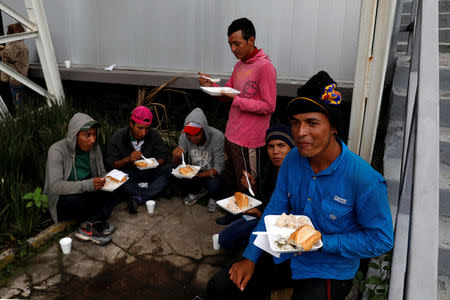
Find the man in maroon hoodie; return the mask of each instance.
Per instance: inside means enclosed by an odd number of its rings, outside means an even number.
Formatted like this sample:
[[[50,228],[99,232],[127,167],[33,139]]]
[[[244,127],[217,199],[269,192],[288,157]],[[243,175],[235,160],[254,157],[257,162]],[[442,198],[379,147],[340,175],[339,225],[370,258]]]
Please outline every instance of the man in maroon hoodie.
[[[232,75],[225,85],[241,91],[240,95],[234,95],[225,93],[221,94],[231,102],[229,117],[226,127],[224,149],[225,155],[228,159],[227,166],[229,170],[226,177],[234,179],[239,191],[246,190],[240,183],[243,169],[255,178],[259,178],[260,162],[260,153],[265,144],[265,132],[269,128],[271,114],[275,111],[276,103],[276,71],[267,55],[255,46],[255,29],[251,21],[246,18],[240,18],[232,22],[228,29],[228,41],[231,51],[239,61],[235,65]],[[204,86],[218,86],[209,80],[199,76],[199,85]],[[199,72],[199,75],[210,77],[209,75]]]

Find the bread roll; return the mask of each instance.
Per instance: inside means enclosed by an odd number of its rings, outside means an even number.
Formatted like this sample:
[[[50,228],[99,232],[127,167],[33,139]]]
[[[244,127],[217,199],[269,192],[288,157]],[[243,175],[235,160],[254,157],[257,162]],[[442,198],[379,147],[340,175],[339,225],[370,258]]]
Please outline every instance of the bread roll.
[[[308,251],[312,248],[315,243],[321,239],[321,233],[313,228],[312,226],[308,225],[303,225],[291,234],[288,240],[288,243],[295,246],[297,248],[302,249],[302,251]]]
[[[239,192],[236,192],[234,196],[235,200],[236,203],[241,210],[249,206],[249,201],[248,197],[244,194]]]
[[[106,176],[106,178],[112,181],[117,182],[123,182],[127,180],[127,177],[125,176],[123,177],[121,181],[120,181],[115,178],[110,176]]]
[[[143,168],[148,166],[147,162],[143,161],[138,161],[134,162],[135,165],[139,167]]]
[[[187,176],[190,176],[194,174],[195,172],[193,168],[189,166],[184,166],[186,167],[181,167],[179,170],[180,174]]]

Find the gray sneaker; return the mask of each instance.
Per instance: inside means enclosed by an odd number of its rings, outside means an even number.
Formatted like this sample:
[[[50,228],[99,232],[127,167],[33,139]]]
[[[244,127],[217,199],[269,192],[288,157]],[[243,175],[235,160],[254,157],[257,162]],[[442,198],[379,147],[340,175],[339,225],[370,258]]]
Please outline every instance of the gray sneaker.
[[[186,205],[191,206],[189,205],[194,205],[197,201],[197,200],[206,195],[207,191],[203,189],[200,193],[196,194],[193,194],[189,193],[185,198],[184,196],[183,203]]]
[[[208,212],[213,213],[217,211],[218,207],[215,200],[211,198],[209,198],[208,207]]]

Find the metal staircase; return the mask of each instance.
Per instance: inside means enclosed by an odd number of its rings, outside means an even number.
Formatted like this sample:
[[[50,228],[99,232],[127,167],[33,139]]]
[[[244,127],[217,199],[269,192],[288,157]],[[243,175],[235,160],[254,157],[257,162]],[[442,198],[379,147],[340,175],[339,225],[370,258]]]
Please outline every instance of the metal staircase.
[[[450,299],[450,127],[450,1],[442,1],[431,3],[427,1],[399,1],[398,11],[397,42],[396,53],[397,59],[391,93],[389,121],[384,158],[384,174],[388,184],[389,200],[394,212],[398,212],[396,223],[396,243],[394,251],[390,290],[390,299],[410,299],[411,295],[415,299]],[[411,192],[415,187],[412,178],[405,178],[411,171],[414,175],[436,173],[433,168],[439,169],[439,178],[433,179],[424,177],[423,181],[437,181],[428,183],[435,186],[437,191],[429,193],[425,188],[425,207],[435,205],[433,196],[438,195],[438,218],[437,252],[431,244],[430,251],[421,258],[424,262],[436,263],[436,274],[428,268],[421,269],[419,275],[412,273],[419,271],[409,267],[413,259],[419,259],[411,256],[414,251],[411,239],[411,230],[421,231],[423,244],[427,242],[427,235],[436,235],[436,232],[425,231],[421,225],[413,222],[413,209],[419,207]],[[421,55],[435,55],[434,50],[439,48],[439,90],[436,101],[420,105],[420,99],[416,99],[416,94],[420,98],[421,87],[418,83],[417,94],[411,86],[433,75],[422,72],[425,68],[419,56],[424,49],[420,44],[429,43],[428,37],[437,33],[433,25],[439,26],[438,35],[439,41],[430,52]],[[433,134],[437,134],[439,151],[431,152],[420,152],[427,155],[419,156],[417,151],[409,161],[405,141],[418,140]],[[426,130],[415,136],[414,116],[420,118],[426,128],[432,128],[431,124],[435,124],[439,133]],[[429,278],[435,280],[436,294],[423,294],[424,286]],[[439,106],[439,117],[434,120],[431,115],[423,114],[423,110],[432,110],[438,107],[426,107],[426,105]],[[434,158],[429,156],[439,157],[438,166],[424,164],[420,169],[416,163]],[[437,223],[433,216],[424,214],[424,222]],[[408,283],[408,278],[424,278],[416,281],[416,287]],[[433,15],[440,20],[426,20]],[[425,99],[434,96],[422,94]],[[420,35],[420,28],[427,31]],[[413,33],[404,30],[414,28]],[[413,150],[411,142],[409,152]],[[415,36],[414,43],[410,38]],[[420,23],[428,25],[422,27]],[[411,128],[408,123],[413,123]]]

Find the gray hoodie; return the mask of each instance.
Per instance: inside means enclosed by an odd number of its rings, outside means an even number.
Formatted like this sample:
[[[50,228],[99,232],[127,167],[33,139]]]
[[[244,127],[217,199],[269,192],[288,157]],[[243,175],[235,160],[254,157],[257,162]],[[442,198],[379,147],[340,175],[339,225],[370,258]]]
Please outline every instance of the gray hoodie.
[[[206,139],[205,144],[198,146],[190,142],[184,132],[180,135],[178,145],[188,152],[186,164],[187,163],[201,167],[201,170],[208,170],[213,168],[220,174],[222,173],[224,165],[224,134],[216,128],[209,126],[206,118],[203,112],[200,108],[195,108],[185,119],[184,126],[189,122],[193,121],[199,123],[202,127],[205,133]]]
[[[47,160],[44,193],[48,196],[49,202],[49,210],[53,220],[58,223],[57,208],[57,203],[60,195],[77,194],[95,191],[93,182],[93,178],[77,181],[68,181],[71,171],[75,166],[75,162],[77,135],[83,125],[90,121],[95,121],[89,115],[81,113],[76,113],[71,119],[68,126],[68,130],[66,138],[55,143],[49,148]],[[106,173],[103,163],[102,154],[97,141],[89,152],[91,172],[94,177],[103,177]]]

